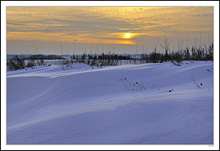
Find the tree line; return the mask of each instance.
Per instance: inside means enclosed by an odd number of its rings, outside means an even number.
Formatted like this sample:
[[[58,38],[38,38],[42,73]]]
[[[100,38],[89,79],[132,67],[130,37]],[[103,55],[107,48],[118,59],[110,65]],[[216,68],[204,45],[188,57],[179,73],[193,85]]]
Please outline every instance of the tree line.
[[[68,58],[64,58],[63,56],[55,55],[32,55],[27,57],[23,57],[15,56],[10,59],[7,59],[7,66],[8,70],[14,70],[23,69],[27,67],[40,66],[45,64],[44,60],[46,59],[50,60],[54,59],[58,59],[62,60],[62,65],[69,66],[73,65],[75,63],[82,63],[87,64],[91,66],[96,66],[100,67],[105,66],[116,66],[124,63],[122,62],[126,60],[126,63],[134,64],[147,63],[160,63],[170,61],[175,61],[179,63],[182,61],[186,60],[203,61],[209,61],[207,60],[213,61],[213,50],[214,48],[213,43],[208,46],[201,47],[201,46],[197,47],[193,46],[190,48],[187,47],[184,49],[179,50],[175,51],[171,51],[168,44],[167,45],[167,41],[166,41],[160,46],[163,47],[165,51],[164,53],[159,52],[158,53],[156,47],[152,52],[148,53],[144,53],[137,55],[121,55],[109,52],[108,53],[96,54],[87,54],[85,53],[81,55],[74,54],[72,55]]]

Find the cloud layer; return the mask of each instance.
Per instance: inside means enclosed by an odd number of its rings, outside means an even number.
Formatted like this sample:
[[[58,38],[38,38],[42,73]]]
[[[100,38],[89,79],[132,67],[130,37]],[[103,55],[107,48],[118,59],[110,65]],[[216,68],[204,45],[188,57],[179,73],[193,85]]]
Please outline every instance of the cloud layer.
[[[83,43],[87,44],[91,43],[100,44],[128,44],[132,45],[136,44],[140,45],[141,44],[149,45],[149,41],[156,38],[161,38],[165,35],[172,40],[181,36],[190,38],[194,40],[201,34],[207,39],[207,35],[212,36],[213,30],[213,7],[7,7],[7,40],[40,41],[62,42],[77,43]],[[122,38],[124,33],[133,33],[133,37],[129,39]]]

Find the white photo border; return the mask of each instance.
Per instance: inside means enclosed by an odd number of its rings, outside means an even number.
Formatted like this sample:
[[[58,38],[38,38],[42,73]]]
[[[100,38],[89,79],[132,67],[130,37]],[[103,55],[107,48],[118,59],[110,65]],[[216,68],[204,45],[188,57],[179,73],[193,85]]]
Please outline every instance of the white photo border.
[[[1,146],[2,150],[49,150],[103,150],[107,149],[116,150],[177,150],[181,149],[186,150],[219,150],[219,1],[174,1],[167,3],[170,1],[2,1],[1,4]],[[7,88],[6,81],[7,83],[6,66],[6,57],[7,53],[6,50],[6,41],[7,43],[6,34],[6,6],[144,6],[202,6],[214,6],[214,107],[214,141],[213,145],[6,145],[6,101],[6,92]]]

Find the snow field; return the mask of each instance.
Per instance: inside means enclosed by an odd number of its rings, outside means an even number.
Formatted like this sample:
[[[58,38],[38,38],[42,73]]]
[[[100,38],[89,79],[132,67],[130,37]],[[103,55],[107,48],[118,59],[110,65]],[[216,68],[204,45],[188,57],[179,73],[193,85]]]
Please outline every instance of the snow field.
[[[47,67],[39,67],[32,69],[7,72],[7,143],[10,144],[213,144],[213,62],[207,62],[186,62],[181,66],[176,66],[169,62],[158,64],[134,64],[100,68],[92,68],[88,66],[81,66],[77,69],[62,70],[60,66],[56,65]],[[192,78],[202,87],[198,88]],[[145,90],[140,86],[145,86]]]

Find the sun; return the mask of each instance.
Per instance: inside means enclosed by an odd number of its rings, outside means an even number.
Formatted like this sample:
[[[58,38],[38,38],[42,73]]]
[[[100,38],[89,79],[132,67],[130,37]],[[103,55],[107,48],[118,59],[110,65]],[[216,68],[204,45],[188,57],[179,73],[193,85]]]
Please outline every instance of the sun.
[[[125,33],[124,36],[124,38],[131,38],[131,35],[133,34],[129,33]]]

